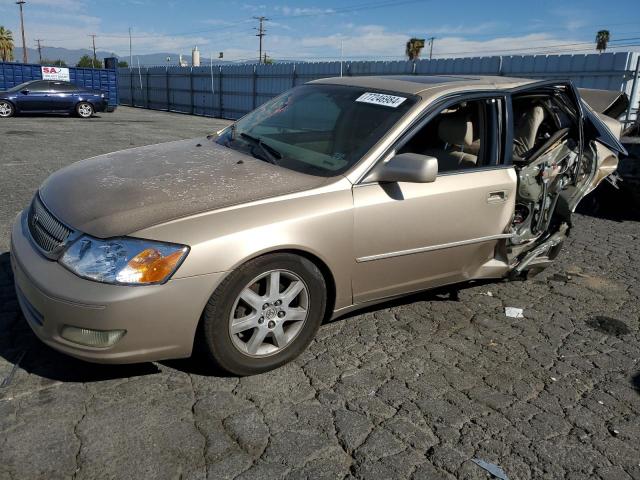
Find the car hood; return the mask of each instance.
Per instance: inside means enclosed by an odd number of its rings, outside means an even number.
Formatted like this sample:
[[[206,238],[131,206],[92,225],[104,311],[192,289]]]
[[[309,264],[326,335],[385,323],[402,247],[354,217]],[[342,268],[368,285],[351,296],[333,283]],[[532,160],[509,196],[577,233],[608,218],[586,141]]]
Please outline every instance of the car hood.
[[[227,148],[203,138],[173,142],[136,148],[103,155],[75,163],[52,174],[39,189],[40,198],[51,212],[70,227],[100,238],[125,235],[161,223],[183,217],[230,206],[314,188],[328,183],[328,179],[304,174],[273,165]]]

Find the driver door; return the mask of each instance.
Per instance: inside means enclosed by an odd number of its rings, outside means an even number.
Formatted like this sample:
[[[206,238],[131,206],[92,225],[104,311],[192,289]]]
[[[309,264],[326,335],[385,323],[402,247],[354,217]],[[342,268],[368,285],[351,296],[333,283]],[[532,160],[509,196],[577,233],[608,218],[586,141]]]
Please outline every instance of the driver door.
[[[354,186],[354,249],[356,258],[353,280],[354,304],[466,280],[474,277],[482,266],[490,269],[498,242],[505,241],[514,210],[517,179],[514,167],[504,163],[500,152],[504,150],[503,111],[505,103],[503,98],[477,97],[472,100],[453,100],[428,117],[426,124],[409,132],[395,148],[397,153],[411,152],[438,158],[439,172],[434,183],[392,182],[388,183],[366,182]]]
[[[20,92],[17,99],[18,107],[22,112],[33,112],[47,110],[48,108],[49,98],[50,82],[45,80],[41,80],[28,85],[28,87]]]

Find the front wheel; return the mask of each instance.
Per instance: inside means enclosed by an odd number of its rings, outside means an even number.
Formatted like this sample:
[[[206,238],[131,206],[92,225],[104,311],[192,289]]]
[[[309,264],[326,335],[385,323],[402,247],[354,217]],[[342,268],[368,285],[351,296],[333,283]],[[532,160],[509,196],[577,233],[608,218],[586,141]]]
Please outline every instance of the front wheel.
[[[273,369],[294,359],[307,347],[314,337],[323,319],[326,306],[326,285],[322,274],[315,264],[305,258],[293,254],[279,253],[258,258],[247,263],[229,275],[212,295],[203,313],[202,334],[206,351],[217,365],[234,375],[253,375]]]
[[[15,112],[15,110],[12,103],[8,102],[9,101],[0,100],[0,117],[5,118],[7,118],[13,116]]]
[[[76,107],[76,112],[79,117],[84,118],[89,118],[93,115],[94,111],[93,107],[90,103],[86,102],[80,102]]]

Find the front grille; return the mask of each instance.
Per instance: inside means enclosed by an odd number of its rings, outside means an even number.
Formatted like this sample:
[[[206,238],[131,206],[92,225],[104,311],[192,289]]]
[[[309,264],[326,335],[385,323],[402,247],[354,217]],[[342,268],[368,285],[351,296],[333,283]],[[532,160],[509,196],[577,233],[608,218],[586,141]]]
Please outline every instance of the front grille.
[[[64,244],[67,239],[73,231],[55,218],[45,207],[36,193],[30,208],[28,218],[28,225],[30,233],[35,243],[46,253],[51,253],[57,248]]]

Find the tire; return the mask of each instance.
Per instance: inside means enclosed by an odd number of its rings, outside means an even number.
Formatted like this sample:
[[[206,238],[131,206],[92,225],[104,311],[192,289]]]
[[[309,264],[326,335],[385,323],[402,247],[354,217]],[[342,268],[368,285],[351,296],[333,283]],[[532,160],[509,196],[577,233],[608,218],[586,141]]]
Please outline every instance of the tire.
[[[251,260],[231,273],[214,292],[204,309],[200,333],[202,346],[207,357],[219,367],[232,374],[242,376],[258,374],[278,367],[296,358],[311,342],[322,322],[326,307],[326,286],[324,278],[317,266],[306,258],[286,253],[277,253]],[[277,291],[271,286],[276,284],[277,279]]]
[[[77,115],[82,118],[90,118],[94,113],[94,109],[92,104],[88,102],[81,102],[76,105],[76,106],[75,110]]]
[[[11,102],[3,100],[0,100],[0,118],[7,118],[12,117],[15,113],[15,108]]]

